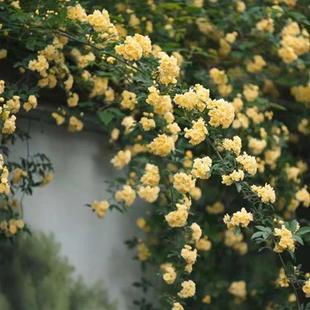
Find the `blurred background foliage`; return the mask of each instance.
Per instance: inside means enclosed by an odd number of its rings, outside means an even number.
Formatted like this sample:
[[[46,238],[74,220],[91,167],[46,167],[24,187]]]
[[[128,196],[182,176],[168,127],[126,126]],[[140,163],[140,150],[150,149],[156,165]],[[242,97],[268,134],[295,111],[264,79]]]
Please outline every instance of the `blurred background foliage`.
[[[31,235],[24,234],[15,241],[14,246],[9,242],[0,242],[0,310],[7,310],[100,310],[112,310],[116,309],[116,304],[110,301],[102,283],[97,283],[93,285],[86,285],[82,278],[77,277],[74,273],[74,268],[67,259],[60,254],[60,246],[55,240],[53,236],[37,232]]]

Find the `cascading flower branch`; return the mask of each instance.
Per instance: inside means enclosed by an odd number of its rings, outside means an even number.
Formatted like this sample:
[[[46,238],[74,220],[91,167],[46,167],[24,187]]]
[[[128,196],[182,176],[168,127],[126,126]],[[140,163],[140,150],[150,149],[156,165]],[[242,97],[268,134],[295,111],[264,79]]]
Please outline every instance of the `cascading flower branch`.
[[[33,35],[24,49],[33,51],[31,57],[16,59],[19,64],[21,73],[32,92],[27,98],[23,95],[24,101],[23,108],[26,112],[36,108],[38,95],[45,89],[61,89],[65,91],[65,104],[51,114],[59,126],[68,121],[68,129],[73,132],[83,129],[82,117],[86,114],[98,117],[107,124],[105,129],[119,146],[119,150],[111,161],[116,169],[124,169],[126,178],[117,179],[111,186],[112,199],[94,202],[89,206],[101,218],[105,216],[108,209],[116,208],[122,211],[133,205],[138,198],[153,205],[157,213],[169,228],[170,254],[162,259],[159,265],[163,280],[167,285],[167,292],[162,298],[164,304],[174,310],[182,310],[187,304],[187,300],[195,296],[196,285],[191,276],[201,250],[210,247],[207,238],[195,219],[195,210],[191,208],[192,202],[208,185],[208,180],[212,178],[218,181],[219,186],[234,186],[244,199],[240,210],[230,215],[225,215],[223,220],[229,230],[252,227],[252,239],[260,245],[268,247],[280,255],[287,250],[293,255],[296,246],[303,243],[302,235],[308,231],[308,227],[300,228],[296,221],[286,222],[276,216],[272,205],[276,199],[276,193],[270,184],[252,184],[251,179],[258,170],[257,160],[242,150],[242,139],[237,136],[230,137],[229,129],[235,118],[235,109],[233,104],[223,99],[210,98],[210,90],[199,84],[189,87],[181,82],[179,60],[153,46],[149,37],[138,34],[121,39],[106,10],[96,10],[90,14],[79,4],[61,3],[57,9],[40,12],[36,15],[21,11],[18,5],[7,4],[1,4],[1,21],[9,39],[15,35],[14,40],[22,40],[22,29]],[[15,131],[15,120],[21,108],[20,99],[13,96],[10,100],[4,99],[1,127],[2,135],[13,135]],[[9,172],[1,158],[1,195],[9,195]],[[309,280],[305,282],[302,274],[293,273],[290,280],[292,287],[302,286],[305,293],[309,295]],[[145,243],[139,243],[138,256],[141,261],[150,259],[152,253]],[[187,150],[191,150],[193,156],[191,165],[183,165]],[[244,285],[236,282],[229,290],[234,293],[239,286],[244,290]],[[11,89],[2,89],[8,93]],[[21,225],[15,225],[22,230]]]

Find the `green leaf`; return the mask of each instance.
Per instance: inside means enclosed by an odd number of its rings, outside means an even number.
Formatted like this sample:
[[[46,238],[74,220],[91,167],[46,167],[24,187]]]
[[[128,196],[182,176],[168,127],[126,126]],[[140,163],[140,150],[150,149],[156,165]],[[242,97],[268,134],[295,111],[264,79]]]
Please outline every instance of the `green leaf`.
[[[310,233],[310,226],[306,226],[301,228],[296,232],[296,235],[300,236]]]

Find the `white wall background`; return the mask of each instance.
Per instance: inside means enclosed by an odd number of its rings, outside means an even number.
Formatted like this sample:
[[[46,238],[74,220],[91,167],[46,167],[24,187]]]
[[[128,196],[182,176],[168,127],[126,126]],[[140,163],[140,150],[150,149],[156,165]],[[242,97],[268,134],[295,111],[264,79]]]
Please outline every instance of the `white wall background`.
[[[105,141],[105,137],[97,133],[84,132],[75,134],[66,133],[66,129],[33,121],[30,121],[30,134],[32,138],[30,142],[30,153],[43,152],[52,160],[55,171],[55,180],[47,186],[35,190],[33,195],[24,199],[24,209],[25,219],[33,229],[49,232],[53,232],[57,240],[62,246],[62,252],[76,268],[77,273],[82,275],[89,284],[102,279],[111,298],[117,300],[119,310],[130,309],[133,298],[137,291],[130,285],[139,278],[139,267],[137,262],[132,260],[134,252],[128,252],[124,241],[137,233],[135,221],[141,211],[140,207],[132,207],[127,214],[120,214],[116,210],[109,212],[104,220],[98,219],[84,204],[96,199],[105,199],[105,181],[115,175],[115,171],[110,162],[113,152]],[[15,146],[13,151],[14,157],[26,156],[27,148],[26,143],[18,142]],[[29,126],[29,121],[25,120],[20,125],[25,128]]]

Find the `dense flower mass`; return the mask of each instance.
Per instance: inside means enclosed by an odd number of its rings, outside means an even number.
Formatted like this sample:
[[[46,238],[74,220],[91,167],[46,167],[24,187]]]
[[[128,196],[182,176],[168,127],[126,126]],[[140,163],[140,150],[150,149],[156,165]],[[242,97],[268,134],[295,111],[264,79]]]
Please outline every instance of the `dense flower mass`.
[[[278,308],[278,299],[290,308],[294,298],[284,292],[273,291],[281,287],[297,287],[309,298],[309,280],[301,268],[294,268],[289,256],[281,253],[289,251],[292,256],[297,246],[303,244],[303,235],[307,233],[307,227],[300,228],[293,215],[298,207],[310,207],[310,196],[307,186],[307,159],[303,144],[310,132],[306,109],[310,102],[308,74],[309,39],[307,19],[303,14],[304,1],[226,1],[224,5],[219,1],[188,0],[184,2],[148,1],[142,5],[135,0],[123,1],[107,1],[103,4],[113,13],[90,0],[85,7],[71,0],[52,6],[44,1],[34,13],[24,9],[24,3],[1,1],[0,6],[1,39],[0,60],[15,74],[0,82],[0,127],[2,135],[0,164],[1,192],[0,238],[14,238],[28,228],[22,220],[22,211],[15,199],[21,192],[31,193],[33,187],[49,183],[53,175],[51,165],[42,154],[14,162],[10,157],[10,144],[21,139],[28,139],[18,121],[20,113],[27,114],[40,107],[53,91],[57,97],[57,106],[53,106],[51,116],[58,126],[65,125],[72,134],[95,126],[109,135],[107,140],[118,150],[110,161],[116,170],[122,170],[119,176],[109,178],[107,194],[108,200],[95,201],[86,205],[100,218],[106,217],[109,210],[125,211],[136,202],[145,204],[145,214],[137,219],[136,224],[143,234],[127,241],[128,247],[136,249],[136,257],[148,275],[134,285],[143,289],[143,297],[133,302],[145,309],[154,309],[145,299],[147,289],[155,289],[155,295],[159,296],[157,308],[178,310],[202,308],[207,304],[217,309],[254,308]],[[258,248],[272,250],[290,267],[279,273],[276,260],[255,252]],[[149,277],[148,266],[154,266],[161,282]],[[289,144],[299,146],[290,151]],[[288,115],[286,109],[295,112]]]

